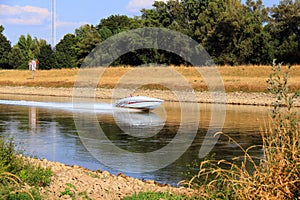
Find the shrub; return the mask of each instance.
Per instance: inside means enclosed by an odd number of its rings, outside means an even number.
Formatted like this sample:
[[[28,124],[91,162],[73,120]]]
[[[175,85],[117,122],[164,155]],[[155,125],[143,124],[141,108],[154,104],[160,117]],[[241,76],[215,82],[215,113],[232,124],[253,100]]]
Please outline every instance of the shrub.
[[[29,163],[24,161],[21,157],[16,154],[15,150],[15,146],[12,139],[5,141],[4,137],[0,137],[0,158],[1,156],[0,165],[0,199],[41,199],[40,195],[37,188],[46,186],[50,184],[50,178],[52,175],[52,171],[49,169],[44,169],[40,167],[36,167]]]

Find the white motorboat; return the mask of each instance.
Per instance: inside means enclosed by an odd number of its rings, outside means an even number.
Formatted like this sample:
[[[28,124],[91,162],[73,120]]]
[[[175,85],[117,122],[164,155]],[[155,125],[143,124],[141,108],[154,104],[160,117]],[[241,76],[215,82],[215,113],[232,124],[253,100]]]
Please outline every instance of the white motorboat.
[[[117,107],[129,108],[138,109],[145,111],[153,110],[154,109],[161,105],[163,102],[163,100],[157,98],[153,98],[144,96],[129,96],[131,97],[124,98],[116,101],[114,105]]]

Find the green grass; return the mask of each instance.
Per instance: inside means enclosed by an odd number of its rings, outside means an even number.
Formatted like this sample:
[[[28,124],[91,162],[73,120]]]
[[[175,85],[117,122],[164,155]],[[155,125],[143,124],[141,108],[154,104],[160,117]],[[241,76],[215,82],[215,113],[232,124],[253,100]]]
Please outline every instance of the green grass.
[[[199,199],[196,197],[190,197],[182,195],[177,195],[166,192],[162,193],[163,192],[140,192],[142,193],[131,195],[133,196],[125,197],[124,196],[123,200],[158,200],[188,200]]]
[[[43,199],[39,193],[38,188],[40,187],[44,187],[50,184],[50,178],[52,175],[52,171],[49,169],[44,169],[38,166],[34,166],[17,155],[17,152],[15,152],[15,145],[11,139],[6,141],[3,137],[0,137],[0,192],[0,199],[19,199],[23,200],[32,199]]]

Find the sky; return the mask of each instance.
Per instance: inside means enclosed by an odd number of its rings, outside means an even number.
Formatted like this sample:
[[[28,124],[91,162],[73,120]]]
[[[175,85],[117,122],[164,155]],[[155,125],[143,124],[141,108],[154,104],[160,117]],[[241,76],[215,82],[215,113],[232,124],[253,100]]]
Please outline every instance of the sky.
[[[140,16],[140,10],[143,8],[150,8],[155,0],[76,0],[78,1],[70,0],[0,0],[0,24],[4,26],[5,30],[3,32],[6,38],[10,41],[12,45],[16,44],[20,36],[29,34],[33,37],[37,37],[39,39],[44,39],[52,46],[61,40],[66,33],[74,33],[75,29],[80,27],[82,25],[87,24],[98,25],[101,19],[106,18],[112,15],[126,15],[130,17],[136,16]],[[266,6],[271,6],[275,4],[278,4],[279,0],[263,0],[263,4]],[[55,11],[54,30],[52,25],[52,2],[55,2],[54,11]]]

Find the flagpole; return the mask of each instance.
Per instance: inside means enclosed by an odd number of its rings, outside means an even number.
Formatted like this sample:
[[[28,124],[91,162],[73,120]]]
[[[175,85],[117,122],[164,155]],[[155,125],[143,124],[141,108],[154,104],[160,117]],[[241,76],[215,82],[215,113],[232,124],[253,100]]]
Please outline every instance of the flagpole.
[[[56,0],[52,0],[52,48],[54,48],[56,41],[56,28],[55,24],[56,16],[56,12],[55,7],[56,9]]]

